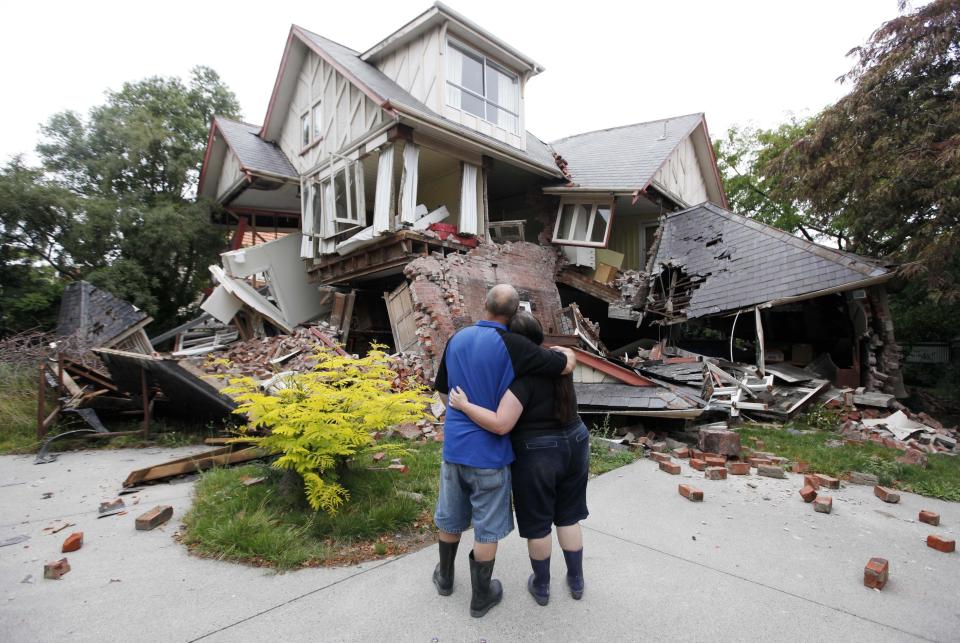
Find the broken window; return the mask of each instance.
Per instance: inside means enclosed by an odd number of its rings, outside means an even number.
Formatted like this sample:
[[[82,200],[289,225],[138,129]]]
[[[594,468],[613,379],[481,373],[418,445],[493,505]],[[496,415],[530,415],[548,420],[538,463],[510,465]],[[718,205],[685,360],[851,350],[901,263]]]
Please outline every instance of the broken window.
[[[487,58],[461,45],[449,41],[447,51],[447,104],[454,108],[463,110],[513,133],[517,133],[519,121],[519,85],[517,77]]]
[[[525,220],[514,220],[508,221],[489,222],[488,226],[488,231],[489,239],[496,243],[517,242],[521,242],[525,240]]]
[[[553,242],[562,245],[580,245],[598,247],[607,247],[613,212],[612,202],[602,203],[586,201],[580,202],[572,202],[565,200],[561,202],[554,230]]]
[[[321,235],[326,238],[339,234],[355,226],[363,226],[366,218],[362,163],[358,161],[351,161],[335,169],[332,174],[321,181],[322,205],[322,215],[325,225]]]

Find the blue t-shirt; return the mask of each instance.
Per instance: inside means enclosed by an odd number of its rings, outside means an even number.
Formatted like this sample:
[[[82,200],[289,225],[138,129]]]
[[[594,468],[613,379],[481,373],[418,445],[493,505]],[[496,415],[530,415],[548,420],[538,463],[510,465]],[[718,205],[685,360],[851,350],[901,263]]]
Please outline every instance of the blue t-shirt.
[[[459,385],[471,402],[493,411],[497,409],[501,399],[515,378],[529,374],[559,376],[566,363],[565,357],[559,353],[541,348],[523,336],[508,332],[504,324],[483,320],[458,332],[448,341],[435,382],[435,389],[445,394]],[[509,436],[499,436],[480,427],[458,410],[448,407],[445,416],[443,459],[448,462],[479,468],[500,468],[511,463],[514,458]]]

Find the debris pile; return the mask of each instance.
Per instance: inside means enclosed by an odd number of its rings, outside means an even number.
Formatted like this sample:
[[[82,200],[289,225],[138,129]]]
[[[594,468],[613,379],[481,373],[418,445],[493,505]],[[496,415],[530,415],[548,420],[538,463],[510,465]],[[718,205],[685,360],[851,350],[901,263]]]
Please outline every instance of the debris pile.
[[[318,327],[300,327],[294,328],[293,334],[271,336],[235,342],[227,345],[225,349],[209,356],[191,359],[205,374],[232,377],[250,377],[261,382],[266,381],[283,371],[292,371],[299,372],[313,369],[316,365],[318,350],[337,350],[341,354],[345,354],[335,343],[329,333]]]
[[[869,441],[906,452],[899,458],[901,462],[926,466],[926,454],[937,453],[960,453],[957,448],[960,431],[958,427],[945,427],[939,422],[925,413],[914,414],[908,410],[900,409],[885,415],[885,411],[867,407],[852,407],[843,414],[844,424],[841,430],[842,435],[848,440],[856,442]]]

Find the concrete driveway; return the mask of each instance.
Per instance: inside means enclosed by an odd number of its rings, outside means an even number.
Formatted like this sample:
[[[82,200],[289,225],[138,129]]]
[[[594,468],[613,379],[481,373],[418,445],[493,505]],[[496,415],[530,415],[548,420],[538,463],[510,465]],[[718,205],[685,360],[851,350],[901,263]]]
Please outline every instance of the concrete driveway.
[[[833,514],[818,514],[798,496],[800,476],[777,480],[746,475],[710,482],[684,464],[680,477],[662,473],[651,461],[641,461],[590,481],[591,518],[585,523],[587,594],[575,602],[563,591],[563,562],[558,550],[553,559],[553,596],[548,607],[538,607],[524,590],[529,568],[523,543],[515,534],[502,543],[496,574],[505,584],[505,602],[480,620],[468,616],[469,590],[465,542],[459,558],[455,594],[439,598],[429,580],[436,557],[435,546],[398,558],[345,568],[311,569],[281,575],[223,562],[192,558],[171,537],[190,501],[192,482],[156,485],[126,499],[140,498],[127,515],[97,519],[98,502],[113,498],[128,471],[205,448],[70,452],[52,464],[34,466],[30,457],[0,457],[0,541],[19,534],[31,536],[27,542],[0,548],[0,629],[10,641],[243,641],[272,639],[306,641],[702,640],[887,641],[960,639],[960,554],[943,554],[925,546],[928,532],[956,537],[960,528],[960,506],[903,493],[899,505],[885,504],[873,496],[871,488],[850,486],[834,492]],[[43,562],[58,558],[61,540],[73,530],[85,531],[84,548],[67,556],[73,569],[60,581],[42,579]],[[892,579],[882,593],[862,587],[863,567],[872,555],[889,559]],[[136,532],[134,516],[158,504],[174,505],[174,521],[153,532]],[[704,503],[692,503],[677,495],[679,482],[692,482],[706,492]],[[941,513],[941,527],[931,527],[915,521],[921,508]],[[42,529],[57,518],[77,524],[53,536]]]

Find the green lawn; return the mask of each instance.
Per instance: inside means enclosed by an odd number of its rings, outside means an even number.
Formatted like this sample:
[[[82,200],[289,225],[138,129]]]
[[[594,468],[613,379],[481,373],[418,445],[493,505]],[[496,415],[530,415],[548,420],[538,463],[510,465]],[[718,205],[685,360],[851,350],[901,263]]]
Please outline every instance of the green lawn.
[[[34,368],[28,372],[17,370],[5,363],[0,363],[0,454],[25,453],[36,451],[39,445],[36,435],[37,417],[37,376]],[[56,399],[51,396],[48,400],[47,408],[52,409]]]

